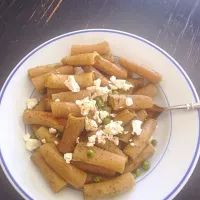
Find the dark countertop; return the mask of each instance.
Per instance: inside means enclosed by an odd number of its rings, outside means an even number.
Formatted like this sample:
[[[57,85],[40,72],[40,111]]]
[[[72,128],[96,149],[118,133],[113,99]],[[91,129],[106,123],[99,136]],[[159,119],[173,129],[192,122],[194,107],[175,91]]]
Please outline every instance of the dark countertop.
[[[0,69],[0,88],[11,71],[20,60],[30,51],[42,43],[58,35],[75,30],[91,28],[102,28],[115,29],[129,32],[145,38],[158,45],[175,58],[181,65],[190,77],[196,88],[198,93],[200,93],[200,34],[200,0],[106,0],[104,1],[96,0],[6,0],[0,0],[0,58],[1,62]],[[200,162],[198,162],[196,169],[186,185],[181,192],[177,195],[176,200],[186,200],[190,199],[195,200],[200,200],[200,191],[198,185],[200,181]],[[0,168],[0,199],[11,200],[22,200],[19,194],[13,189]]]

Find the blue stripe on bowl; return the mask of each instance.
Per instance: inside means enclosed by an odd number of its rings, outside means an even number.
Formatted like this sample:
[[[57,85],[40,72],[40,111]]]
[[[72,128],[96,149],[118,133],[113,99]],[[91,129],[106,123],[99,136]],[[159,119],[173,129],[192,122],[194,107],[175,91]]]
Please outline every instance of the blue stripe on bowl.
[[[3,87],[0,93],[0,105],[7,87],[12,78],[23,63],[39,50],[51,43],[57,40],[73,35],[90,32],[105,32],[118,34],[130,37],[141,41],[149,45],[157,50],[170,60],[173,63],[183,76],[187,82],[193,94],[195,101],[198,102],[199,98],[193,85],[189,78],[185,72],[177,62],[169,55],[163,50],[154,44],[147,40],[135,35],[128,33],[120,31],[115,30],[103,29],[90,29],[86,30],[83,30],[67,33],[54,38],[44,43],[32,51],[25,57],[20,61],[10,74],[7,79],[3,86]],[[181,188],[181,186],[183,187],[187,179],[192,172],[199,157],[200,132],[199,134],[195,152],[191,163],[188,169],[183,177],[178,184],[164,199],[165,200],[169,199],[171,196],[171,198],[177,194]],[[15,180],[11,174],[5,162],[1,150],[0,153],[0,158],[2,167],[6,175],[11,183],[19,193],[26,197],[27,199],[32,200],[33,200],[20,186]],[[200,119],[200,111],[198,111],[199,121]]]

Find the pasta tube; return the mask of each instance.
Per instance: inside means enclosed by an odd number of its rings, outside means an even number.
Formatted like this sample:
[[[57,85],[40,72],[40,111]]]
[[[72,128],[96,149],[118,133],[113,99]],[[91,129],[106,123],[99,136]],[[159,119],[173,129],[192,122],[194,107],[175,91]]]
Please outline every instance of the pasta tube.
[[[156,128],[157,123],[156,122],[154,119],[147,119],[144,123],[143,125],[141,134],[138,136],[134,137],[133,141],[135,145],[133,146],[132,146],[129,144],[125,147],[124,152],[125,153],[133,159],[133,160],[137,158],[138,156],[142,151],[148,143],[152,135]]]
[[[75,116],[81,116],[81,111],[78,105],[74,103],[70,102],[52,102],[51,104],[51,108],[53,115],[57,118],[67,118],[70,113],[71,113]]]
[[[109,84],[109,80],[100,72],[98,70],[91,66],[86,66],[82,69],[86,72],[93,72],[94,74],[95,79],[99,79],[97,78],[101,79],[101,85],[103,86],[107,86]]]
[[[122,121],[123,122],[122,125],[125,125],[130,121],[136,116],[136,114],[133,110],[133,112],[131,112],[127,109],[126,109],[122,111],[115,116],[114,121]]]
[[[49,130],[46,128],[42,126],[41,128],[40,126],[40,128],[36,130],[35,134],[37,138],[41,141],[44,139],[47,143],[53,143],[54,145],[55,141],[58,142],[59,142],[59,139],[53,134],[49,133]]]
[[[71,56],[67,56],[62,59],[61,62],[64,64],[75,66],[81,66],[94,65],[95,62],[99,59],[100,59],[100,55],[96,52],[92,52],[94,53],[88,53],[75,55]]]
[[[31,155],[31,159],[36,166],[38,167],[40,171],[43,175],[45,179],[50,186],[53,192],[57,193],[58,192],[67,185],[67,182],[63,180],[60,176],[55,173],[52,169],[45,161],[41,155],[41,154],[38,150],[37,152],[33,152],[35,153]]]
[[[29,69],[28,72],[29,77],[31,78],[42,75],[43,74],[50,72],[64,65],[61,63],[53,63],[55,64],[51,64],[39,66]]]
[[[62,155],[59,153],[54,145],[50,143],[46,143],[41,146],[40,149],[41,154],[44,159],[55,172],[68,183],[70,184],[76,188],[82,188],[86,180],[87,176],[87,174],[83,171],[70,164],[66,163]]]
[[[134,62],[128,61],[127,59],[120,57],[119,60],[120,65],[126,69],[135,73],[138,75],[147,79],[155,84],[159,83],[161,81],[162,77],[159,73],[156,72],[151,69],[149,69],[137,64]]]
[[[157,93],[158,92],[156,86],[154,84],[150,83],[148,84],[142,88],[138,89],[134,94],[135,95],[142,95],[151,97],[151,98],[155,96]]]
[[[25,124],[29,124],[40,125],[54,128],[60,131],[61,132],[63,132],[65,123],[67,121],[64,119],[56,119],[53,115],[52,113],[40,111],[29,110],[25,110],[23,114],[23,119]]]
[[[66,85],[64,83],[67,79],[67,77],[69,76],[65,75],[49,74],[46,78],[45,85],[46,87],[51,88],[66,88]],[[76,81],[81,88],[85,88],[93,85],[93,74],[91,71],[90,73],[86,73],[82,74],[74,75],[74,77]]]
[[[55,94],[52,94],[52,99],[54,102],[57,98],[58,99],[62,102],[75,102],[76,100],[80,100],[85,98],[87,97],[91,97],[91,91],[86,90],[82,90],[79,92],[63,92]]]
[[[119,138],[119,140],[125,142],[123,143],[128,143],[130,139],[131,139],[133,135],[132,134],[132,125],[133,124],[129,123],[124,127],[124,129],[127,134],[122,134]],[[143,122],[146,120],[147,116],[147,112],[144,110],[139,110],[141,111],[137,111],[136,114],[138,116],[134,117],[134,120],[139,120]]]
[[[110,98],[110,105],[112,106],[113,110],[120,110],[125,108],[134,109],[142,109],[151,108],[153,106],[152,99],[152,98],[146,96],[140,95],[122,95],[114,94],[109,96]],[[126,105],[126,99],[127,97],[131,98],[133,100],[133,104],[129,106]]]
[[[84,69],[83,71],[82,67],[74,67],[74,74],[80,74],[84,73]]]
[[[109,52],[109,53],[101,55],[103,58],[113,63],[114,63],[114,58],[111,52]]]
[[[72,161],[72,164],[78,168],[86,172],[92,173],[105,176],[110,177],[112,177],[116,175],[116,172],[103,167],[90,164],[82,162],[76,161]]]
[[[125,79],[128,80],[126,81],[133,85],[133,92],[143,87],[144,87],[145,83],[145,79],[143,78],[129,78]]]
[[[127,70],[108,61],[101,57],[99,60],[97,60],[93,66],[100,71],[101,71],[109,75],[111,75],[115,76],[119,78],[125,78],[123,79],[127,78]]]
[[[70,90],[66,87],[67,88],[47,88],[47,95],[57,94],[58,93],[69,91]]]
[[[99,166],[104,167],[113,171],[120,172],[118,173],[123,173],[126,161],[126,158],[123,156],[118,155],[104,150],[94,146],[95,147],[87,147],[85,143],[78,143],[74,151],[73,158],[74,161],[79,161],[95,165]],[[87,154],[88,150],[92,150],[94,153],[95,154],[91,157],[88,157]]]
[[[155,148],[149,143],[144,149],[138,156],[137,158],[133,160],[131,158],[128,162],[125,167],[124,173],[129,172],[133,172],[146,160],[151,156],[152,156],[155,151]]]
[[[124,193],[128,191],[136,184],[133,175],[130,173],[126,173],[110,180],[97,183],[88,184],[84,185],[83,194],[84,192],[84,198],[85,200],[96,199],[100,198],[111,197]]]
[[[46,76],[49,74],[47,73],[45,74],[43,74],[39,76],[35,77],[31,79],[37,91],[42,92],[45,88],[45,82]],[[74,70],[72,66],[65,66],[61,67],[50,72],[53,74],[73,74],[74,72]]]
[[[102,54],[107,54],[110,50],[110,48],[108,42],[105,41],[100,43],[89,45],[72,45],[71,50],[71,55],[83,54],[87,53],[91,53],[95,52],[95,51],[101,55]]]
[[[72,152],[73,152],[75,147],[77,138],[79,137],[81,133],[84,129],[85,125],[85,118],[83,117],[76,117],[71,114],[69,114],[66,126],[63,134],[62,139],[58,147],[59,151],[63,153]]]

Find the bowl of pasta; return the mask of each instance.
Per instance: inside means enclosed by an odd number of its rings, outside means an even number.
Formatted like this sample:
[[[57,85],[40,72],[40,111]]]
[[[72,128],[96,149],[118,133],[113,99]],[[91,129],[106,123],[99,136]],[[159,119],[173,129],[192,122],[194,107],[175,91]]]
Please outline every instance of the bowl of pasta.
[[[194,103],[199,101],[195,88],[187,75],[177,62],[163,50],[149,41],[129,33],[106,29],[92,29],[72,32],[56,37],[44,43],[32,51],[19,62],[8,77],[0,93],[0,121],[1,125],[0,144],[0,157],[1,165],[7,177],[11,183],[24,199],[38,200],[49,199],[68,200],[91,199],[134,199],[138,200],[149,199],[173,199],[186,183],[194,169],[199,157],[199,112],[195,110],[189,111],[169,111],[163,112],[166,107],[192,102]]]

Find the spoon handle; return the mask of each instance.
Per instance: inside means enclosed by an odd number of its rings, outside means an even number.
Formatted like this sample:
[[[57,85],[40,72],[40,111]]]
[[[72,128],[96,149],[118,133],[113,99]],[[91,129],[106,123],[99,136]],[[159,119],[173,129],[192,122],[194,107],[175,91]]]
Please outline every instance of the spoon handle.
[[[184,109],[188,110],[195,109],[200,109],[200,102],[196,102],[198,103],[192,103],[179,105],[175,106],[168,107],[164,110],[166,111],[169,110]]]

